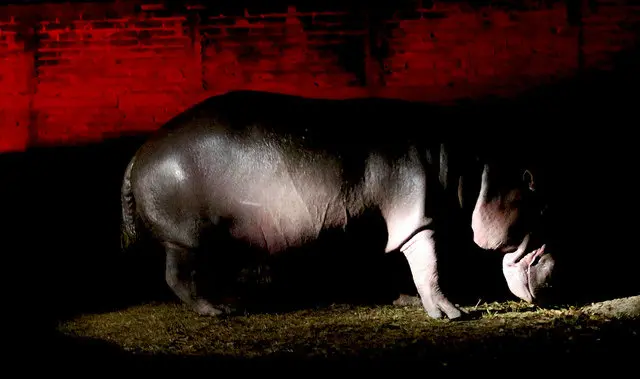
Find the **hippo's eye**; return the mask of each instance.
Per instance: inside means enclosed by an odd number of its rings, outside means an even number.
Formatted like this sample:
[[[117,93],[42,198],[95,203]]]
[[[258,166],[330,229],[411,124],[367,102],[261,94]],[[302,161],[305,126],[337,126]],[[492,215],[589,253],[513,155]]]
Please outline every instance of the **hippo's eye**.
[[[529,190],[534,191],[535,191],[535,184],[534,180],[533,175],[530,170],[524,170],[524,172],[522,178],[524,183],[528,186]]]

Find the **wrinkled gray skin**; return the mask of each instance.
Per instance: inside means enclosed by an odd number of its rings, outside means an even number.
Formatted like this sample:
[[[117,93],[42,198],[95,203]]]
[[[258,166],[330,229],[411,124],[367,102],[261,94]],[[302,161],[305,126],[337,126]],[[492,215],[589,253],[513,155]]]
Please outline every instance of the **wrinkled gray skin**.
[[[282,95],[239,91],[211,98],[172,120],[153,138],[143,145],[127,167],[122,188],[123,230],[127,242],[135,241],[141,227],[149,231],[166,249],[166,282],[177,296],[201,315],[217,315],[230,311],[226,306],[215,306],[201,295],[193,276],[198,269],[194,260],[204,236],[214,231],[253,248],[273,254],[309,244],[325,237],[328,231],[350,232],[349,226],[373,209],[381,216],[386,229],[385,252],[399,250],[405,255],[424,308],[431,318],[459,318],[462,311],[440,290],[438,264],[439,251],[437,242],[449,210],[463,204],[461,170],[456,172],[445,147],[431,129],[414,136],[411,127],[419,119],[411,105],[390,101],[347,100],[341,101],[312,100]],[[537,288],[545,285],[553,267],[553,260],[542,250],[528,246],[527,223],[519,209],[523,183],[501,181],[502,176],[488,165],[469,178],[480,182],[471,219],[475,242],[481,247],[505,252],[504,273],[512,293],[525,300],[534,301]],[[521,170],[513,175],[522,179]]]

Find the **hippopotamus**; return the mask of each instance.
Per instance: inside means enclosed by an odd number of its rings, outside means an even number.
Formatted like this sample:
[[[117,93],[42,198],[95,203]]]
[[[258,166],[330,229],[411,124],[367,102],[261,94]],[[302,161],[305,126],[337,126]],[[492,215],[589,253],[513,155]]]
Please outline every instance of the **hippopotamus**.
[[[424,123],[425,117],[435,121],[439,115],[453,121],[454,113],[418,102],[382,98],[324,99],[257,91],[232,91],[205,99],[170,120],[140,147],[125,169],[121,195],[123,248],[129,247],[145,229],[163,248],[166,254],[165,281],[176,296],[199,314],[214,316],[231,312],[231,306],[212,303],[203,293],[196,279],[198,255],[239,254],[246,250],[272,256],[325,241],[321,248],[332,248],[330,236],[345,235],[383,252],[400,252],[406,259],[422,305],[429,317],[456,319],[465,313],[442,291],[439,275],[440,239],[457,234],[445,232],[452,217],[464,217],[476,246],[503,254],[503,274],[513,295],[533,303],[539,291],[546,287],[553,272],[554,259],[536,233],[542,211],[536,200],[532,170],[509,157],[500,160],[499,148],[486,148],[470,134],[461,139],[459,130]],[[367,232],[352,226],[367,217],[377,219],[383,227]],[[383,242],[370,246],[368,239]]]

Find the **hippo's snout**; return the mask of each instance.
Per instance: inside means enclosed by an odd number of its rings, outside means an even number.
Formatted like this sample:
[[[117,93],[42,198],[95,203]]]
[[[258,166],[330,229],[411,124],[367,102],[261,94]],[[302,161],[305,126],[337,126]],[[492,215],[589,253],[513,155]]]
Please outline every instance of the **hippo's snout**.
[[[545,245],[527,253],[528,249],[527,239],[523,243],[514,253],[505,254],[503,261],[503,272],[509,288],[514,295],[523,300],[532,303],[539,303],[544,302],[547,296],[555,263],[552,255],[548,253]]]

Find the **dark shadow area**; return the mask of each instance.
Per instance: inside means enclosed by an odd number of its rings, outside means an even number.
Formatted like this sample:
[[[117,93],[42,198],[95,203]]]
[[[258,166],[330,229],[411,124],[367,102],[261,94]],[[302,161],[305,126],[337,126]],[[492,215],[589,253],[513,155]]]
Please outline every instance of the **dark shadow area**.
[[[94,145],[39,148],[25,153],[2,158],[3,186],[3,200],[10,212],[4,214],[9,230],[7,237],[15,253],[10,256],[15,270],[10,273],[10,283],[20,283],[12,293],[20,303],[24,303],[26,315],[46,324],[79,310],[98,310],[126,303],[141,293],[147,292],[158,272],[158,266],[154,267],[153,259],[144,252],[130,260],[120,255],[119,223],[120,217],[120,185],[124,168],[144,137],[134,136]],[[138,286],[132,286],[130,280],[134,272]],[[145,270],[135,265],[144,264]],[[11,180],[3,181],[8,176]]]
[[[156,357],[133,357],[103,343],[71,340],[51,334],[57,320],[79,313],[111,310],[153,299],[173,300],[164,282],[164,257],[158,250],[120,253],[120,187],[125,165],[146,136],[124,137],[88,146],[37,148],[23,154],[0,155],[0,204],[2,208],[2,247],[8,303],[16,309],[18,321],[39,338],[41,346],[27,352],[35,357],[41,353],[61,367],[72,359],[104,365],[188,369],[243,366],[247,363],[213,358],[208,359]],[[530,157],[545,170],[538,187],[549,200],[550,236],[559,261],[558,287],[565,302],[580,303],[640,293],[635,223],[638,206],[635,124],[637,118],[638,52],[627,52],[615,58],[616,71],[584,73],[580,79],[564,81],[509,100],[489,100],[461,105],[456,121],[438,120],[446,128],[460,128],[459,138],[486,137],[480,141],[493,141],[497,147]],[[332,259],[312,263],[313,273],[301,278],[292,277],[286,280],[335,280],[336,285],[327,287],[329,296],[321,301],[345,300],[390,302],[399,291],[412,291],[405,262],[400,255],[374,257],[363,266],[359,255],[338,265]],[[606,342],[586,344],[568,358],[543,341],[526,353],[530,342],[510,341],[498,361],[483,355],[456,355],[453,360],[503,369],[524,356],[539,356],[543,351],[547,364],[586,368],[585,363],[608,365],[632,361],[625,346],[625,335],[617,329]],[[454,273],[448,281],[455,300],[466,301],[510,298],[502,279],[497,255],[475,250],[444,264]],[[288,357],[267,362],[256,361],[254,367],[306,364],[332,366],[326,362],[303,362]],[[399,349],[375,364],[406,363]],[[337,367],[374,367],[373,362],[334,362]],[[438,351],[426,351],[436,368]],[[514,143],[507,146],[498,143],[505,137]],[[341,291],[350,283],[355,291]],[[310,300],[305,293],[295,300]]]
[[[350,372],[361,374],[415,372],[416,366],[430,374],[466,373],[475,375],[480,369],[499,377],[511,376],[515,370],[522,370],[529,357],[537,357],[535,371],[547,371],[559,374],[583,375],[598,372],[623,372],[634,367],[637,350],[637,339],[638,323],[614,321],[602,325],[597,340],[590,336],[579,337],[568,343],[563,338],[564,332],[562,327],[533,331],[520,336],[510,335],[489,340],[473,339],[451,343],[443,341],[441,345],[426,342],[405,346],[399,346],[381,351],[363,351],[357,356],[325,359],[321,358],[307,358],[304,351],[288,354],[274,354],[268,357],[239,359],[218,355],[199,356],[153,355],[126,352],[109,342],[87,338],[73,338],[57,335],[45,340],[27,355],[41,366],[46,366],[49,373],[78,373],[99,368],[101,373],[143,372],[150,375],[159,374],[176,374],[187,375],[193,373],[230,372],[237,374],[263,374],[270,371],[282,373],[284,368],[289,373],[305,371],[317,373]],[[26,371],[36,368],[30,365]]]

